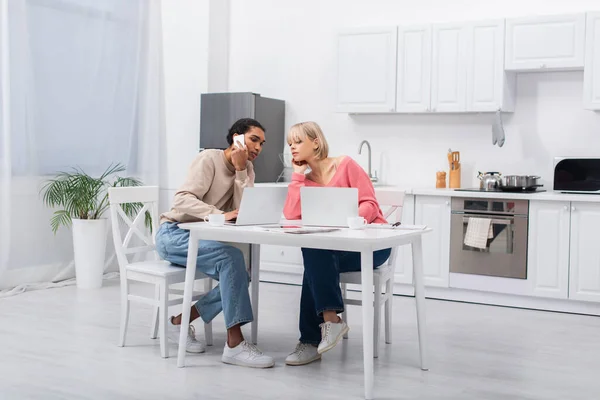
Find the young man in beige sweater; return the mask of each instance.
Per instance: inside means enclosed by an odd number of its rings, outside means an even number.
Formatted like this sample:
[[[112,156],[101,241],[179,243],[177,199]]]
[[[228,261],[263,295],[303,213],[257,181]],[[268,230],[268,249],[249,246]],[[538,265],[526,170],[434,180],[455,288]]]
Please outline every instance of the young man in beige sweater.
[[[225,220],[236,219],[244,188],[253,186],[254,176],[252,162],[260,153],[265,142],[265,129],[255,120],[247,118],[236,121],[230,129],[227,136],[229,147],[225,150],[203,150],[192,163],[185,182],[175,194],[172,210],[161,215],[161,224],[156,236],[157,251],[162,258],[176,265],[186,266],[189,231],[178,228],[178,223],[201,221],[209,214],[225,214]],[[254,320],[248,290],[249,278],[242,252],[237,248],[216,241],[200,241],[198,250],[197,270],[218,281],[218,285],[192,307],[190,322],[201,316],[206,324],[223,310],[227,331],[227,338],[222,358],[224,363],[259,368],[268,368],[274,365],[273,358],[263,354],[256,346],[244,340],[240,326]],[[205,344],[196,340],[191,324],[186,347],[187,351],[200,353],[205,351]],[[169,339],[177,343],[179,338],[181,314],[170,319],[169,326]],[[243,135],[246,147],[240,148],[234,141],[234,136]]]

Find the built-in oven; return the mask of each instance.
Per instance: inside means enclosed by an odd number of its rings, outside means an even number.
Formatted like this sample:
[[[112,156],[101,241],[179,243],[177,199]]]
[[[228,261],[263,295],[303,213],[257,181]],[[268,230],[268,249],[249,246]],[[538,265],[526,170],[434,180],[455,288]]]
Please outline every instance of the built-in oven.
[[[452,201],[451,209],[450,272],[459,273],[523,279],[527,279],[527,246],[529,201],[525,200],[474,198],[460,198],[454,197]],[[480,223],[482,219],[486,222],[485,226],[490,228],[481,245],[474,247],[470,241],[466,240],[469,224]],[[474,234],[472,229],[469,234]]]

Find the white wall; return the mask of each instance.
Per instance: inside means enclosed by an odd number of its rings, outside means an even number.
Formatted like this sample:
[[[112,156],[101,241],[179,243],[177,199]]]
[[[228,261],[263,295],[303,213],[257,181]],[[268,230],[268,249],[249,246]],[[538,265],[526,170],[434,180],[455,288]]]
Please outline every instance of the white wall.
[[[582,110],[582,72],[531,74],[520,75],[518,81],[518,96],[516,112],[505,118],[506,142],[503,148],[491,145],[491,115],[400,115],[354,116],[334,113],[335,101],[336,30],[341,27],[416,24],[420,23],[474,20],[527,15],[577,12],[600,9],[598,0],[538,0],[504,1],[472,0],[452,1],[442,0],[414,1],[306,0],[299,2],[272,0],[231,0],[231,19],[229,74],[229,91],[251,91],[287,100],[286,126],[305,120],[315,120],[324,128],[334,154],[349,154],[366,167],[366,155],[357,155],[358,145],[363,138],[369,140],[373,148],[373,166],[387,183],[408,187],[435,186],[435,171],[447,169],[447,148],[460,151],[463,165],[463,186],[475,185],[476,170],[498,170],[506,174],[541,174],[544,183],[551,185],[553,156],[591,155],[600,157],[600,114]]]
[[[200,112],[200,94],[208,90],[209,0],[162,0],[162,14],[165,102],[166,137],[161,146],[166,155],[165,163],[161,167],[161,208],[169,207],[172,201],[172,194],[183,182],[190,163],[197,154],[199,146]]]

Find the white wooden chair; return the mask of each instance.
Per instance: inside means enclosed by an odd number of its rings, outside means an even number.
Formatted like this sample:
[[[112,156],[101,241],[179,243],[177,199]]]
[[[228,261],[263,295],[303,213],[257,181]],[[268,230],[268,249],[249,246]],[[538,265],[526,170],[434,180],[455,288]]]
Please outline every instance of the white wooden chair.
[[[395,267],[397,256],[397,248],[393,248],[389,258],[386,263],[374,270],[373,278],[374,288],[374,357],[378,358],[378,353],[380,333],[381,307],[385,304],[385,342],[389,344],[392,341],[391,334],[393,295]],[[401,222],[402,208],[404,197],[404,193],[399,194],[390,192],[382,192],[378,192],[377,199],[381,207],[388,207],[384,214],[384,216],[389,223]],[[362,300],[347,299],[347,284],[361,284],[361,271],[356,272],[348,272],[340,274],[340,282],[345,306],[352,305],[362,305]],[[341,317],[348,323],[348,315],[345,311]],[[384,290],[382,294],[382,286],[384,286]],[[343,338],[348,339],[347,334]]]
[[[168,307],[174,305],[182,303],[182,296],[169,300],[169,294],[183,295],[183,290],[171,289],[169,285],[185,282],[185,268],[172,265],[168,262],[160,259],[155,249],[155,237],[159,224],[158,206],[159,190],[157,186],[109,188],[108,192],[114,244],[119,266],[121,283],[121,313],[119,346],[123,347],[125,343],[131,301],[140,302],[154,306],[151,334],[152,339],[156,338],[160,327],[160,341],[161,357],[168,358],[167,322],[168,318]],[[155,285],[155,297],[152,298],[129,294],[129,281],[137,281]],[[142,207],[132,221],[123,210],[123,205],[129,203],[143,203]],[[212,345],[212,324],[205,324],[205,337],[207,345]],[[213,284],[212,279],[197,273],[197,279],[205,279],[205,291],[211,290]],[[151,231],[145,226],[146,211],[152,216]],[[121,221],[126,225],[127,231],[124,238],[121,233]],[[193,295],[193,301],[199,298],[205,293]],[[129,261],[128,256],[135,259],[143,259],[143,261]],[[132,247],[135,241],[141,242],[141,246]]]

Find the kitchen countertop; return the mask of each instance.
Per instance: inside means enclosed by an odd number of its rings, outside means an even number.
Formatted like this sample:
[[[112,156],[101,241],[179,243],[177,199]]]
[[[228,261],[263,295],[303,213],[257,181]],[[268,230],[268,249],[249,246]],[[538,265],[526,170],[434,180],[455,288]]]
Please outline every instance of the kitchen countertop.
[[[551,201],[593,202],[600,202],[600,194],[569,194],[549,190],[545,192],[515,193],[516,192],[480,192],[458,191],[454,189],[418,188],[403,188],[398,186],[386,185],[374,185],[375,191],[403,192],[408,195],[456,197],[512,199]],[[290,182],[279,182],[277,183],[258,183],[254,186],[287,186]]]
[[[480,192],[458,191],[453,189],[419,188],[405,189],[406,195],[421,195],[434,196],[457,197],[491,198],[508,199],[538,200],[545,201],[562,201],[585,202],[600,202],[600,195],[592,194],[570,194],[552,191],[523,193],[507,192]]]

